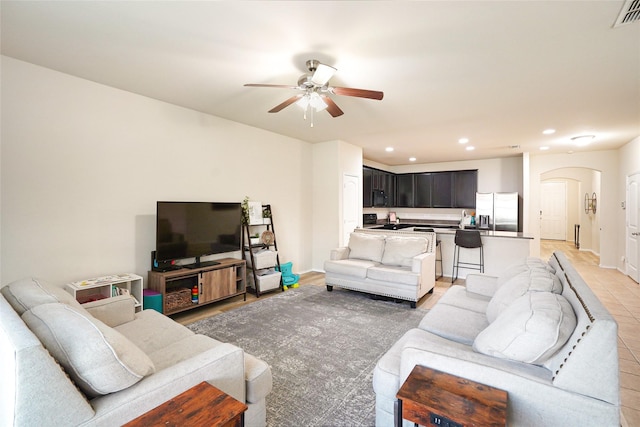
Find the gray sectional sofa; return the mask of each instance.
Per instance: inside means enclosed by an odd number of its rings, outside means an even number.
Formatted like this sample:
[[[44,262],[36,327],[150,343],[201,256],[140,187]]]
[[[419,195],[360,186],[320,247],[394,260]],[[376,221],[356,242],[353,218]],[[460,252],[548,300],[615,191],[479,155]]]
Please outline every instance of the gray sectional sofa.
[[[272,389],[271,369],[266,363],[246,353],[240,348],[193,332],[154,310],[135,311],[133,299],[127,296],[114,297],[81,305],[61,288],[49,285],[37,279],[23,279],[1,288],[0,304],[0,375],[2,382],[0,389],[0,426],[117,426],[131,420],[203,381],[208,382],[249,406],[244,418],[247,426],[264,426],[266,422],[265,399]]]
[[[349,246],[331,250],[330,259],[324,262],[326,287],[330,292],[335,286],[347,289],[408,301],[414,309],[417,302],[426,294],[433,291],[435,284],[435,233],[430,232],[418,237],[414,236],[390,236],[383,233],[371,233],[358,230],[350,234]]]
[[[562,252],[555,252],[548,263],[533,257],[507,269],[499,277],[477,274],[467,276],[466,286],[452,286],[426,315],[418,328],[407,331],[378,362],[374,372],[373,385],[376,396],[376,425],[392,427],[396,393],[415,365],[421,365],[508,391],[508,426],[620,426],[619,381],[616,322],[567,259]]]

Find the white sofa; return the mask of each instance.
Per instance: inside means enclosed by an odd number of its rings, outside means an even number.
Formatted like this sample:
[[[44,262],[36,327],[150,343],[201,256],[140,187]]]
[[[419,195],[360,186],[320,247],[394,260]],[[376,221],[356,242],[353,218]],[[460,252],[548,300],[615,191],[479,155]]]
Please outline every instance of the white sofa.
[[[14,282],[0,289],[0,375],[2,382],[0,389],[0,426],[111,426],[122,425],[203,381],[208,382],[249,406],[244,418],[247,426],[264,426],[266,422],[265,398],[272,389],[271,369],[266,363],[246,353],[240,348],[193,332],[154,310],[135,311],[133,298],[121,296],[81,305],[61,288],[30,278]]]
[[[393,426],[395,394],[415,365],[421,365],[508,391],[508,426],[619,426],[619,381],[616,322],[562,253],[557,251],[548,262],[531,258],[520,264],[507,269],[498,277],[477,274],[467,276],[466,286],[452,286],[426,315],[418,328],[407,331],[378,362],[374,372],[373,385],[376,396],[376,425]]]
[[[332,250],[329,258],[324,264],[326,286],[328,291],[332,291],[333,286],[408,301],[414,309],[418,301],[426,294],[433,291],[435,284],[435,255],[434,251],[435,233],[428,232],[421,236],[393,236],[382,233],[371,233],[356,231],[351,233],[348,246]]]

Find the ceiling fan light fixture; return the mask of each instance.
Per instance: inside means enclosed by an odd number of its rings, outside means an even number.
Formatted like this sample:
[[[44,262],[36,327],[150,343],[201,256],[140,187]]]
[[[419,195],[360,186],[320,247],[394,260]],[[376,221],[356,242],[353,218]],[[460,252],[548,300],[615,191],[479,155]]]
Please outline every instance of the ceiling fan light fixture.
[[[571,138],[571,141],[577,146],[581,147],[589,145],[591,142],[595,137],[595,135],[591,134],[584,134],[586,135],[582,135],[576,136]]]
[[[324,86],[331,78],[337,70],[336,68],[320,63],[315,60],[311,60],[313,61],[308,61],[309,70],[313,72],[311,80],[314,84],[320,86]]]

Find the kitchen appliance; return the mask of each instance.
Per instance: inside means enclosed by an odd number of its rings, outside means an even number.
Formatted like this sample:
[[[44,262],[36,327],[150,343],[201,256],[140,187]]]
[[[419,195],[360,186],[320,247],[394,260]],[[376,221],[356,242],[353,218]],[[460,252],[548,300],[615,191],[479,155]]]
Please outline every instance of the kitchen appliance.
[[[489,229],[490,227],[490,216],[488,215],[481,215],[477,216],[478,220],[476,221],[477,223],[477,227],[480,229]]]
[[[388,198],[384,190],[374,189],[372,192],[372,198],[373,206],[376,207],[386,207],[387,205]]]
[[[364,225],[368,225],[377,224],[377,214],[373,213],[367,213],[363,214],[363,223]]]
[[[497,231],[509,231],[518,232],[518,218],[519,214],[518,209],[519,204],[517,191],[511,193],[476,193],[476,215],[478,228],[483,229],[491,229]]]
[[[497,231],[509,231],[518,232],[518,193],[514,192],[512,193],[494,193],[494,229]]]

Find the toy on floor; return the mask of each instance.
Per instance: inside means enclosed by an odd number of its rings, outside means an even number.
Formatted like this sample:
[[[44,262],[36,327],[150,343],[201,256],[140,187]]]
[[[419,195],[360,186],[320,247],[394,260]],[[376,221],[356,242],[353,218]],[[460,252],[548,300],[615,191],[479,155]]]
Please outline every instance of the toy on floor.
[[[282,277],[283,289],[285,290],[288,288],[295,288],[299,287],[298,281],[300,276],[297,274],[293,274],[292,269],[292,262],[287,262],[289,263],[280,264],[280,267],[276,266],[276,270],[282,272]]]

